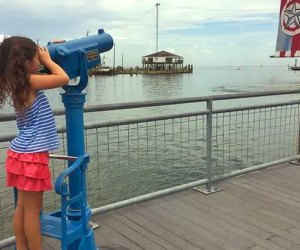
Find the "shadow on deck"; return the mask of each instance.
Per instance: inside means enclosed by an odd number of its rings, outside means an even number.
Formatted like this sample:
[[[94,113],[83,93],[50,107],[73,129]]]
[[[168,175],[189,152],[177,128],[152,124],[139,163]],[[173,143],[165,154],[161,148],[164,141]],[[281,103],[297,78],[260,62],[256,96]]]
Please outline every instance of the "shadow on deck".
[[[300,249],[300,165],[286,164],[221,181],[217,186],[224,190],[210,195],[205,195],[193,190],[189,190],[144,202],[95,216],[91,219],[101,226],[95,230],[96,245],[102,250],[139,250],[143,249],[152,250],[168,249],[172,250],[225,249],[231,250],[238,249],[250,249],[255,250],[266,249],[275,250]],[[60,249],[59,243],[51,239],[44,238],[45,250]]]

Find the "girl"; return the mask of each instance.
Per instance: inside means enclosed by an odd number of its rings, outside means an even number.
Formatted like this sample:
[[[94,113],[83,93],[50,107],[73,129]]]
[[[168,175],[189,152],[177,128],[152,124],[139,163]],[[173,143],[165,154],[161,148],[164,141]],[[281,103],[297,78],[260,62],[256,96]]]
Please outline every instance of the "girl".
[[[42,241],[40,225],[40,214],[43,203],[43,191],[52,189],[50,171],[48,165],[49,160],[48,151],[57,149],[59,145],[54,118],[52,111],[45,95],[42,90],[53,88],[60,87],[68,83],[69,77],[60,66],[53,62],[46,48],[42,48],[38,46],[30,39],[23,37],[14,36],[5,39],[0,45],[0,109],[6,101],[14,106],[16,114],[16,119],[19,132],[16,138],[11,141],[7,154],[6,165],[6,178],[7,186],[14,187],[18,190],[18,198],[14,216],[13,225],[16,241],[17,250],[42,250]],[[51,73],[47,75],[37,74],[40,64],[44,65]]]

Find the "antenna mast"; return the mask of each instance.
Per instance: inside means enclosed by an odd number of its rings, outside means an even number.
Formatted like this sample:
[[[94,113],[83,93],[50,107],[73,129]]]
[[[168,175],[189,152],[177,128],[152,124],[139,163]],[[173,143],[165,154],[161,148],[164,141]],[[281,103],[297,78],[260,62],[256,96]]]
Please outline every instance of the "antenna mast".
[[[158,3],[154,6],[156,6],[156,52],[158,52],[158,8],[160,5],[160,3]]]

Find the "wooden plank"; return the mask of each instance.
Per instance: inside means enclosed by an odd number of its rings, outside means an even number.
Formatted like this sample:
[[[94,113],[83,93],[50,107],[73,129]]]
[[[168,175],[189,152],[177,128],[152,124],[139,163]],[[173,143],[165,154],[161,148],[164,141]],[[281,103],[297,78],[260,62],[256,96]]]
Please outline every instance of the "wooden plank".
[[[254,245],[256,246],[254,246],[248,249],[251,250],[266,250],[266,248],[260,247],[262,246]],[[268,249],[272,249],[271,248],[267,248]]]
[[[222,218],[218,218],[212,215],[209,210],[205,211],[202,210],[178,199],[174,196],[167,196],[162,199],[166,201],[165,205],[169,206],[172,205],[173,209],[177,209],[182,214],[186,214],[185,218],[190,220],[207,230],[214,233],[220,237],[222,237],[229,241],[235,242],[235,244],[240,244],[242,248],[248,248],[254,245],[252,241],[247,237],[248,233],[242,230],[237,228],[231,224],[227,223]],[[184,213],[179,210],[185,210]]]
[[[286,231],[287,230],[281,230],[265,222],[252,217],[253,216],[246,213],[237,209],[238,205],[231,202],[228,203],[228,201],[224,199],[223,200],[221,205],[220,206],[220,202],[222,198],[221,196],[217,198],[219,199],[205,198],[201,198],[201,201],[211,206],[223,208],[222,209],[223,212],[235,217],[249,224],[254,225],[268,231],[274,235],[284,235],[286,238],[296,242],[300,239],[297,239]],[[194,195],[190,197],[192,197],[196,199],[198,199],[203,196],[195,195]],[[278,247],[273,249],[281,249],[279,246]],[[214,194],[215,195],[218,193]]]
[[[234,242],[230,241],[224,237],[221,237],[203,227],[196,222],[194,222],[195,218],[190,217],[190,220],[183,210],[182,211],[175,209],[171,206],[166,205],[160,200],[155,200],[146,202],[142,203],[142,207],[143,206],[161,215],[171,221],[175,222],[180,227],[186,228],[188,230],[189,234],[194,236],[190,241],[199,246],[202,244],[200,239],[198,238],[202,237],[215,244],[222,248],[227,249],[243,249],[240,242]]]
[[[156,221],[152,221],[147,218],[147,214],[144,213],[140,211],[141,209],[142,208],[136,205],[133,205],[129,207],[126,207],[117,211],[117,212],[121,214],[125,217],[131,220],[141,226],[141,227],[145,228],[166,241],[170,243],[175,247],[170,249],[188,249],[195,250],[200,248],[190,244],[182,238],[171,232],[163,227],[159,224],[155,224],[158,222]]]
[[[150,220],[155,222],[163,228],[172,232],[182,239],[185,243],[187,247],[181,249],[224,249],[200,234],[195,234],[189,224],[184,225],[180,224],[176,221],[169,218],[163,214],[159,212],[152,210],[146,204],[142,203],[138,205],[140,206],[138,213],[142,214]]]
[[[190,204],[194,206],[209,212],[210,214],[223,220],[225,224],[229,224],[236,228],[237,230],[241,230],[243,234],[243,236],[249,239],[256,244],[267,249],[276,249],[276,247],[278,247],[268,240],[269,239],[274,235],[260,228],[244,222],[235,218],[235,217],[222,212],[222,208],[220,207],[216,208],[209,206],[204,203],[201,203],[200,201],[193,199],[189,197],[191,195],[186,195],[184,196],[183,197],[183,202],[187,204]]]
[[[299,192],[300,188],[300,183],[293,183],[291,179],[286,177],[287,176],[282,175],[282,173],[277,171],[265,171],[261,173],[263,174],[255,175],[245,175],[242,177],[240,178],[244,178],[253,181],[257,180],[259,182],[268,184],[268,183],[276,185],[278,187],[282,187],[288,190],[294,191],[296,194],[296,195],[300,196]],[[299,180],[300,176],[296,175],[293,173],[295,178],[295,175]],[[299,171],[300,173],[300,168]]]
[[[259,190],[256,192],[255,188],[253,185],[255,184],[247,183],[247,180],[242,180],[239,178],[234,178],[236,179],[232,181],[230,180],[227,182],[232,182],[239,186],[241,185],[242,187],[246,188],[251,191],[258,193],[258,194],[262,194],[268,197],[271,197],[277,199],[279,198],[272,192],[272,194],[267,194],[267,191],[263,191]],[[276,233],[277,232],[273,231],[275,235],[280,235],[284,238],[288,240],[297,244],[300,244],[300,241],[298,237],[295,237],[288,232],[286,231],[290,228],[285,229],[287,230],[283,230]],[[274,217],[270,219],[273,219],[268,223],[274,224],[273,222],[277,221],[279,219],[278,216],[272,216]],[[283,202],[291,204],[287,199],[282,199],[285,200],[281,202]],[[296,225],[294,223],[290,223],[290,221],[289,220],[290,226],[291,229],[292,225]],[[268,213],[270,214],[265,216],[267,218],[269,218],[272,213]],[[296,203],[294,202],[292,204],[293,205]],[[285,220],[286,223],[288,220]],[[281,219],[283,218],[285,217],[281,217]],[[270,192],[272,191],[270,190],[269,190]],[[283,220],[281,220],[281,221],[285,221]],[[283,224],[285,223],[283,222],[282,222]],[[277,224],[280,225],[280,224],[281,223]]]
[[[101,218],[108,216],[105,214],[100,214],[102,215],[93,216],[92,220],[95,222],[99,223],[100,227],[95,230],[94,229],[94,233],[96,244],[100,249],[103,248],[111,248],[113,249],[119,247],[125,247],[131,250],[140,250],[144,249],[143,247],[139,246],[132,241],[120,234],[109,225],[102,223]]]
[[[239,199],[247,201],[257,205],[262,208],[265,208],[280,214],[284,214],[287,217],[300,223],[300,213],[299,209],[293,207],[286,204],[282,202],[265,196],[259,195],[253,192],[249,192],[246,188],[239,186],[236,185],[229,182],[225,182],[223,183],[222,184],[222,188],[226,189],[226,191],[231,193],[231,195],[232,195],[239,198]]]
[[[60,249],[60,241],[57,241],[50,238],[46,237],[43,236],[43,250],[55,250]],[[15,246],[11,246],[4,248],[0,248],[0,249],[7,250],[15,250]]]
[[[160,246],[164,249],[177,250],[181,249],[179,248],[178,248],[174,245],[171,242],[167,241],[158,235],[153,232],[147,228],[141,226],[133,220],[132,220],[124,215],[123,216],[124,211],[124,209],[122,214],[122,209],[115,212],[111,212],[111,215],[118,220],[139,233]],[[134,217],[137,215],[135,214],[132,216]]]
[[[280,187],[280,185],[281,181],[279,179],[277,183],[272,184],[272,180],[271,179],[266,182],[267,176],[263,175],[259,177],[265,177],[263,178],[243,178],[243,183],[246,183],[251,185],[258,189],[260,189],[270,193],[271,194],[279,196],[287,199],[293,201],[300,202],[300,196],[299,192],[294,191],[289,188]]]
[[[221,206],[214,206],[214,203],[210,204],[209,202],[203,201],[199,199],[197,194],[195,195],[196,194],[192,195],[187,196],[196,202],[200,203],[202,207],[204,205],[205,205],[209,211],[216,210],[224,214],[224,216],[236,218],[234,219],[237,220],[242,224],[246,231],[250,230],[249,234],[249,238],[258,245],[258,249],[260,247],[267,249],[278,249],[276,250],[282,249],[281,247],[268,240],[274,236],[274,235],[266,229],[260,226],[260,223],[254,223],[252,222],[252,218],[243,213],[241,214],[235,211],[228,212],[228,208]],[[268,234],[264,233],[260,236],[256,234],[262,231],[263,232],[267,232]],[[257,228],[258,228],[257,232],[255,232],[256,227]],[[251,249],[253,248],[248,248]]]
[[[173,220],[164,214],[152,209],[145,203],[141,203],[137,206],[141,206],[138,212],[150,220],[155,222],[166,230],[168,230],[182,239],[182,243],[186,244],[186,248],[181,249],[205,249],[211,250],[216,249],[225,249],[222,247],[217,245],[217,242],[213,242],[208,239],[205,235],[198,234],[193,231],[189,224],[183,224]]]
[[[43,250],[51,250],[60,249],[61,247],[61,241],[56,239],[44,236],[42,236],[43,240]]]
[[[279,183],[283,181],[285,183],[293,187],[297,187],[298,188],[300,187],[300,183],[296,181],[299,179],[300,175],[300,166],[296,167],[291,167],[290,165],[286,165],[278,168],[274,168],[274,170],[270,169],[266,169],[268,170],[264,172],[264,175],[271,176],[269,177],[279,178]]]
[[[290,164],[286,163],[288,164],[284,164],[269,168],[265,169],[264,172],[266,174],[270,175],[274,175],[282,177],[284,179],[292,181],[296,181],[299,176],[300,178],[300,172],[299,174],[300,168],[300,166],[292,165],[294,164]],[[292,184],[294,185],[298,185],[300,184],[296,182]]]
[[[164,217],[140,205],[135,205],[133,209],[134,209],[135,214],[140,216],[140,217],[144,218],[147,223],[147,228],[152,228],[153,230],[157,230],[157,233],[161,234],[166,240],[174,242],[174,243],[178,248],[183,249],[197,250],[200,249],[221,249],[215,245],[205,239],[200,237],[202,240],[202,246],[198,246],[188,240],[191,236],[186,228],[180,227],[172,221],[171,221]],[[203,245],[206,248],[202,248]]]
[[[288,218],[283,214],[280,214],[264,208],[256,210],[255,211],[263,215],[270,217],[274,220],[279,220],[283,222],[283,223],[287,223],[291,226],[285,230],[288,230],[294,227],[298,227],[299,226],[299,222],[296,221]]]
[[[225,213],[224,212],[222,208],[223,207],[216,207],[210,206],[192,197],[191,196],[190,198],[191,194],[182,198],[182,199],[185,203],[190,204],[194,206],[209,212],[210,214],[221,219],[226,223],[230,224],[242,230],[244,230],[248,232],[252,235],[252,234],[258,236],[263,239],[267,239],[271,237],[273,235],[267,231],[263,230],[257,226],[251,225],[245,222],[240,220],[229,214]]]
[[[273,243],[277,243],[276,244],[281,246],[283,250],[284,249],[293,250],[298,250],[300,249],[300,245],[285,239],[286,238],[283,238],[279,236],[275,236],[270,239]]]
[[[143,249],[152,249],[163,250],[163,248],[159,245],[154,242],[138,232],[127,225],[123,223],[114,217],[113,217],[111,213],[107,214],[105,215],[107,216],[98,216],[93,220],[98,223],[107,225],[119,234],[127,239],[136,245]]]
[[[296,229],[296,227],[294,227],[288,230],[291,234],[293,234],[298,237],[300,237],[300,230],[299,225]]]
[[[224,190],[218,199],[220,202],[222,199],[222,206],[231,209],[236,212],[238,212],[245,215],[253,220],[257,221],[266,225],[269,225],[275,228],[277,228],[281,230],[286,230],[290,228],[291,226],[290,224],[282,222],[282,221],[270,218],[267,216],[262,215],[256,212],[260,207],[254,205],[247,201],[245,201],[235,197],[228,192]]]
[[[271,198],[278,201],[286,204],[295,208],[300,209],[300,203],[296,202],[298,201],[291,200],[277,193],[271,192],[268,191],[264,189],[258,188],[252,183],[244,179],[240,179],[236,178],[234,179],[228,180],[228,182],[235,184],[241,187],[243,187],[251,192],[255,193],[258,195],[260,195]]]
[[[300,219],[298,214],[290,211],[285,206],[284,208],[275,206],[273,200],[268,200],[264,197],[257,198],[260,197],[242,188],[238,189],[236,185],[233,185],[227,182],[228,183],[223,183],[223,188],[232,194],[241,198],[247,200],[252,203],[258,203],[263,207],[256,212],[261,213],[269,217],[273,217],[273,219],[278,219],[285,222],[289,223],[292,227],[284,232],[283,238],[287,238],[292,242],[297,242],[296,247],[300,248],[298,239],[300,238]]]

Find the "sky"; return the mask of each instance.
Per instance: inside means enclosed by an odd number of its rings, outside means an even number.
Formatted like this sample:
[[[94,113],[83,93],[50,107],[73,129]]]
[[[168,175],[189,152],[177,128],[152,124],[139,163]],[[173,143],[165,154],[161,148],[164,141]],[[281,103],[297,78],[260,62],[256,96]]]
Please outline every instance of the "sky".
[[[46,45],[48,41],[56,39],[76,39],[84,36],[97,34],[98,29],[102,28],[113,37],[115,48],[101,55],[106,65],[112,66],[115,54],[115,66],[133,67],[142,65],[142,56],[156,52],[156,35],[158,23],[158,51],[164,50],[184,57],[184,65],[191,64],[195,66],[237,66],[278,65],[285,65],[293,63],[294,59],[269,58],[275,53],[279,16],[280,0],[274,0],[179,0],[83,0],[53,0],[49,1],[35,0],[0,0],[0,34],[25,36],[37,41],[42,45]]]

